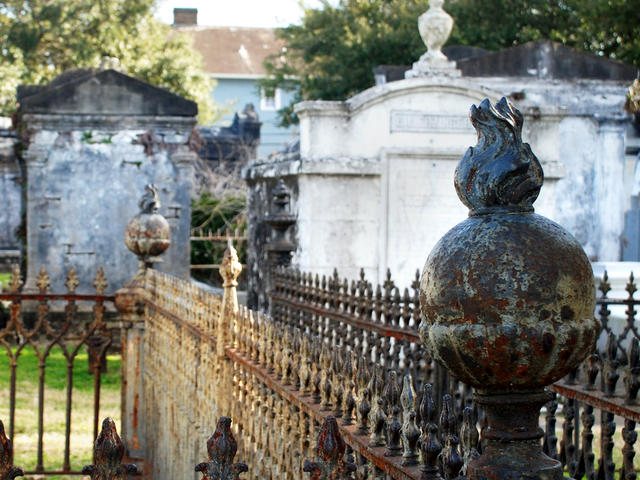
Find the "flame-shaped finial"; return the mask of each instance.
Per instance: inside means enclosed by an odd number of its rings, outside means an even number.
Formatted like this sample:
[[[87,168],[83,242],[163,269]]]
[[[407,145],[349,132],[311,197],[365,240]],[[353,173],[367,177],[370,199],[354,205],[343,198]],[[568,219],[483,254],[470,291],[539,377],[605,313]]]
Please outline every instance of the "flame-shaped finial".
[[[498,209],[510,211],[531,212],[543,182],[543,173],[541,165],[528,144],[523,142],[521,137],[523,120],[522,114],[503,97],[494,107],[488,99],[483,100],[478,107],[472,105],[470,115],[471,121],[478,134],[477,146],[469,148],[457,167],[455,175],[455,187],[460,199],[471,211],[471,215],[480,214]]]
[[[145,187],[145,192],[139,201],[139,205],[141,213],[146,213],[148,214],[157,213],[160,207],[160,202],[158,194],[158,188],[153,184],[147,184]]]

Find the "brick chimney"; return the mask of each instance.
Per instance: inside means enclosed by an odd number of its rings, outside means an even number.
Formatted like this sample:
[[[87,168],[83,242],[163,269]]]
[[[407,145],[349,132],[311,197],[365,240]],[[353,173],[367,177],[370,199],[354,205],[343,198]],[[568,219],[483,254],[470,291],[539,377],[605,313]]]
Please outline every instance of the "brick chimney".
[[[174,19],[173,26],[193,26],[197,25],[197,15],[198,11],[197,8],[174,8],[173,11]]]

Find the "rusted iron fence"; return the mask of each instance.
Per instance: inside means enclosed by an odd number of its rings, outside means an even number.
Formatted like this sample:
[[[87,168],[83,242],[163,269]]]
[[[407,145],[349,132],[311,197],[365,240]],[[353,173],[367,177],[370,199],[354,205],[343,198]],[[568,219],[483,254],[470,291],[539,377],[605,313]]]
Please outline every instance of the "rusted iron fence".
[[[213,424],[215,417],[224,413],[234,419],[241,458],[248,460],[248,478],[273,479],[303,479],[304,459],[313,457],[313,440],[327,417],[334,416],[361,478],[418,478],[445,470],[455,477],[464,470],[465,462],[474,457],[479,449],[475,412],[456,403],[457,399],[447,395],[438,411],[431,386],[421,374],[422,391],[418,392],[410,370],[425,371],[417,362],[391,363],[397,370],[389,370],[380,363],[369,362],[359,349],[350,349],[343,341],[349,334],[328,324],[312,329],[277,321],[271,317],[239,307],[227,326],[224,319],[225,301],[189,283],[151,270],[147,274],[147,329],[145,333],[145,369],[144,400],[147,447],[144,456],[154,471],[161,471],[175,479],[202,454],[204,427]],[[402,348],[410,349],[409,338],[401,337]],[[380,354],[385,363],[392,357]]]
[[[105,365],[105,352],[113,340],[115,325],[108,325],[105,315],[108,307],[113,304],[114,297],[106,294],[107,281],[101,268],[97,272],[93,286],[95,293],[83,294],[75,292],[79,283],[73,267],[69,270],[66,281],[67,293],[50,293],[49,288],[50,281],[46,271],[43,267],[36,283],[37,287],[34,292],[23,291],[20,270],[14,269],[10,283],[0,295],[5,314],[0,327],[0,343],[8,360],[9,376],[8,403],[8,434],[13,439],[16,431],[16,395],[19,381],[18,368],[22,354],[31,349],[37,358],[38,370],[36,401],[33,405],[37,412],[37,437],[36,464],[34,470],[27,470],[25,474],[80,474],[79,470],[72,469],[70,459],[70,444],[72,423],[74,370],[79,354],[86,348],[89,360],[88,368],[93,377],[93,439],[98,433],[101,397],[100,393],[101,379]],[[54,348],[62,349],[66,365],[66,385],[64,427],[64,445],[62,469],[53,469],[45,463],[43,453],[46,427],[45,410],[47,362]]]
[[[202,228],[191,229],[190,242],[208,242],[217,243],[221,245],[226,245],[230,241],[237,246],[247,241],[247,234],[245,228],[232,230],[228,229],[219,229],[215,231],[209,230]],[[189,266],[193,270],[200,270],[219,269],[221,265],[218,262],[213,264],[193,264]]]
[[[634,465],[636,434],[636,422],[640,421],[640,408],[637,403],[637,394],[640,387],[640,351],[638,344],[640,333],[635,322],[639,300],[633,297],[637,289],[633,276],[627,281],[627,298],[612,299],[607,296],[611,288],[606,274],[598,282],[597,316],[603,328],[597,350],[575,373],[550,387],[559,397],[546,405],[544,447],[545,453],[561,462],[572,478],[598,478],[609,479],[620,473],[620,478],[628,478],[638,470]],[[464,408],[471,405],[471,391],[442,372],[423,350],[417,335],[418,313],[417,309],[418,281],[414,281],[410,289],[399,290],[388,273],[383,285],[374,286],[361,275],[360,279],[350,281],[340,278],[336,271],[330,278],[280,268],[274,275],[274,289],[271,294],[272,313],[275,323],[312,332],[335,349],[355,352],[381,368],[411,375],[417,385],[433,382],[436,387],[435,399],[446,393],[452,396],[455,415],[459,422],[463,415]],[[610,306],[626,306],[624,319],[612,319]],[[475,406],[472,410],[482,426],[482,415]],[[623,425],[621,435],[616,436],[616,427]],[[598,423],[594,411],[600,414]]]
[[[225,299],[187,282],[149,269],[142,278],[144,289],[144,377],[140,416],[142,456],[152,472],[163,472],[170,478],[183,478],[206,454],[206,439],[215,420],[223,414],[233,418],[240,458],[247,461],[247,478],[297,479],[322,467],[316,462],[304,462],[316,456],[316,439],[328,417],[336,417],[335,429],[345,443],[346,453],[342,466],[353,464],[357,478],[457,478],[465,474],[467,464],[483,450],[478,434],[485,421],[483,413],[472,401],[471,389],[447,376],[423,349],[416,332],[419,319],[417,278],[409,289],[399,289],[389,274],[383,283],[375,286],[363,276],[350,282],[334,274],[329,279],[282,268],[275,273],[271,317],[236,305],[234,280],[240,269],[225,260]],[[574,374],[550,387],[560,395],[547,405],[543,416],[545,453],[560,460],[573,478],[633,478],[635,454],[639,363],[634,279],[629,279],[627,299],[608,299],[609,285],[606,277],[599,282],[598,315],[605,331],[599,350]],[[10,320],[0,334],[0,338],[12,361],[11,413],[15,411],[15,365],[21,350],[29,346],[42,355],[42,366],[53,344],[64,346],[70,371],[82,344],[91,349],[99,403],[100,368],[95,363],[111,338],[104,320],[105,304],[114,300],[104,293],[103,276],[97,275],[95,296],[75,294],[77,283],[70,271],[67,294],[49,294],[46,273],[41,274],[38,293],[20,293],[17,280],[1,298],[9,303]],[[64,473],[73,473],[68,462],[72,387],[68,388]],[[92,320],[74,321],[78,302],[93,301]],[[34,472],[50,473],[42,463],[43,410],[39,403],[39,462]],[[51,319],[49,302],[64,301],[63,319],[56,323]],[[626,319],[613,321],[611,311],[614,304],[626,307]],[[33,314],[24,316],[23,303],[35,301]],[[44,397],[44,366],[39,381],[39,400]],[[14,413],[9,414],[9,437],[13,435]],[[93,420],[97,429],[98,409]]]

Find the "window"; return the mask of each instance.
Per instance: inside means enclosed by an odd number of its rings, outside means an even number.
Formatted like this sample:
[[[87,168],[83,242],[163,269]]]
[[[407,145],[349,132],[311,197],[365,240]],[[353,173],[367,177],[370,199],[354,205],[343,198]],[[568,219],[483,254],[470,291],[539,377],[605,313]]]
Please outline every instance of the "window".
[[[273,111],[277,110],[281,108],[281,89],[277,88],[275,91],[273,96],[266,96],[264,90],[261,90],[261,96],[260,109],[263,111]]]

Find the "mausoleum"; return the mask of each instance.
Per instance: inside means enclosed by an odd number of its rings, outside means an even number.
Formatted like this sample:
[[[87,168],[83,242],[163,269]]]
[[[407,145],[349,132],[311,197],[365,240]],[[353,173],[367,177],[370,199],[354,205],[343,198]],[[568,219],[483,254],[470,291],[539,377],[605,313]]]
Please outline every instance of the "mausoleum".
[[[108,291],[116,291],[136,272],[137,264],[124,244],[126,223],[139,211],[138,203],[148,183],[157,185],[161,206],[160,212],[168,219],[171,229],[171,245],[158,268],[183,278],[189,278],[190,190],[193,160],[197,157],[190,145],[192,131],[196,124],[197,105],[191,101],[111,69],[103,70],[75,70],[63,74],[44,86],[20,87],[19,94],[18,130],[25,148],[23,156],[27,174],[26,200],[27,264],[26,288],[34,288],[41,266],[47,266],[53,291],[63,291],[66,274],[73,265],[82,286],[90,286],[96,274],[96,266],[102,266],[109,282]]]
[[[290,234],[296,245],[292,263],[302,270],[329,275],[337,265],[342,275],[356,279],[361,266],[372,283],[380,282],[389,268],[400,286],[408,286],[439,238],[468,214],[457,198],[451,184],[457,162],[477,137],[469,118],[469,106],[488,98],[493,104],[505,95],[524,115],[523,137],[537,154],[544,168],[545,184],[535,209],[566,227],[584,247],[591,260],[621,260],[624,242],[625,214],[631,207],[631,198],[640,191],[640,181],[636,180],[638,133],[623,110],[625,94],[637,71],[632,67],[546,41],[529,44],[456,62],[449,60],[440,50],[451,27],[447,14],[436,4],[420,19],[420,29],[429,51],[405,73],[405,80],[383,82],[345,101],[304,101],[294,108],[300,120],[299,143],[277,156],[251,164],[246,173],[249,189],[249,245],[255,249],[249,253],[249,269],[252,274],[265,259],[264,246],[269,234],[262,220],[270,208],[270,192],[281,177],[291,192],[291,211],[298,219]],[[262,303],[259,282],[250,283],[249,299],[254,306]],[[444,32],[445,38],[437,38],[436,31]]]

